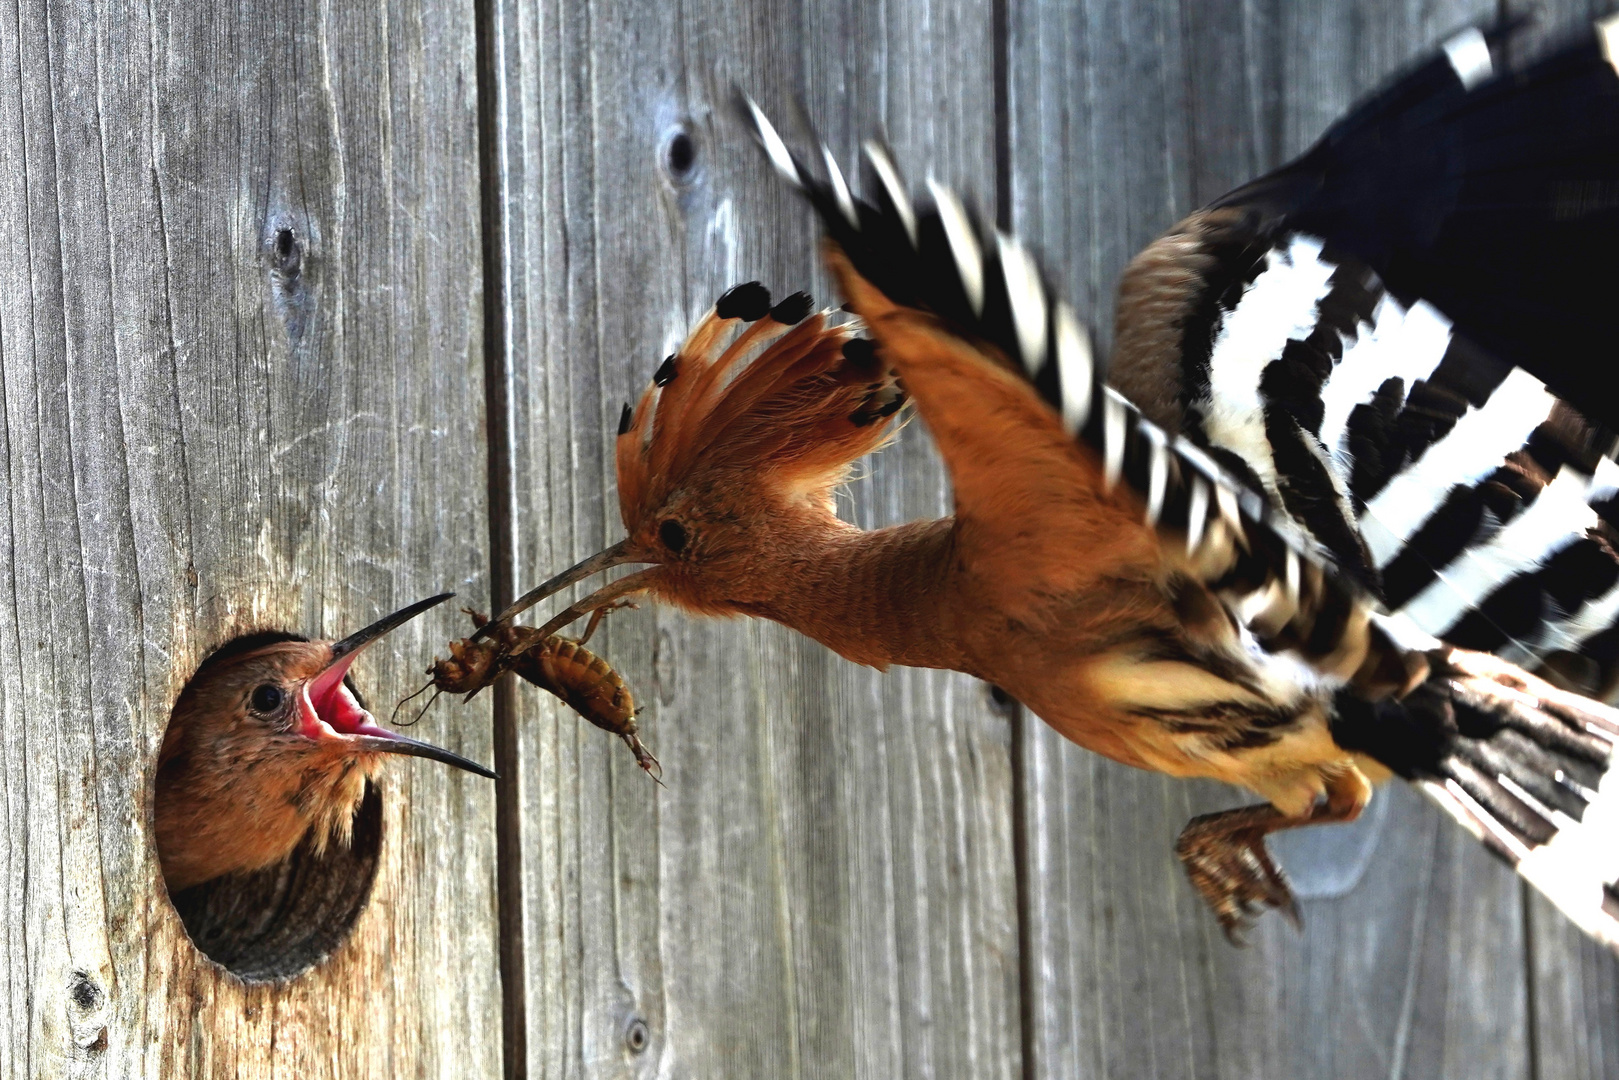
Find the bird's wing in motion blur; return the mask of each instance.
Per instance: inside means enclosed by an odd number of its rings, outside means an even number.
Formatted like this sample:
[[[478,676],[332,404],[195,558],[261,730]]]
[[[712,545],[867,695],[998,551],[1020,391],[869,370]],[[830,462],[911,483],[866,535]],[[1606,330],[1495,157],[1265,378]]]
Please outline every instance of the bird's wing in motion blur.
[[[1020,244],[982,229],[947,190],[914,204],[886,151],[867,145],[867,201],[855,197],[824,148],[827,173],[808,167],[750,101],[743,107],[773,165],[812,202],[825,228],[832,267],[927,421],[951,470],[961,517],[1000,531],[995,540],[1041,549],[1046,566],[1090,551],[1041,525],[1041,514],[980,513],[987,506],[1063,500],[1063,477],[1082,472],[1157,532],[1163,563],[1206,586],[1257,654],[1287,654],[1325,682],[1332,740],[1413,780],[1589,932],[1619,945],[1619,780],[1610,778],[1616,714],[1510,667],[1522,662],[1582,693],[1612,693],[1619,650],[1619,474],[1607,425],[1619,426],[1619,399],[1607,387],[1619,228],[1619,30],[1612,19],[1518,71],[1500,70],[1497,31],[1468,31],[1337,123],[1304,157],[1187,218],[1136,258],[1121,281],[1113,370],[1105,379],[1076,320]],[[1180,848],[1194,881],[1230,929],[1256,906],[1290,901],[1261,844],[1279,816],[1269,807],[1192,823]],[[1352,817],[1364,795],[1328,784],[1326,806],[1287,822]],[[1064,459],[1054,433],[1077,435],[1078,452]]]

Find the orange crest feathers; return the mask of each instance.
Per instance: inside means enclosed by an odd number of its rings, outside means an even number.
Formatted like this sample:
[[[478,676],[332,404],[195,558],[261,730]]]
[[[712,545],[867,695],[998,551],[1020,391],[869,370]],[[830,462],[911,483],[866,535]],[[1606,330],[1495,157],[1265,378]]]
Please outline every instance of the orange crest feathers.
[[[730,289],[696,326],[678,352],[665,359],[633,410],[626,405],[617,442],[617,466],[621,512],[629,531],[665,504],[670,495],[706,474],[743,473],[793,498],[828,501],[854,461],[878,448],[890,434],[890,420],[906,400],[892,373],[883,369],[869,340],[854,337],[850,324],[829,325],[830,312],[810,313],[811,298],[800,292],[771,307],[769,292],[756,282]]]

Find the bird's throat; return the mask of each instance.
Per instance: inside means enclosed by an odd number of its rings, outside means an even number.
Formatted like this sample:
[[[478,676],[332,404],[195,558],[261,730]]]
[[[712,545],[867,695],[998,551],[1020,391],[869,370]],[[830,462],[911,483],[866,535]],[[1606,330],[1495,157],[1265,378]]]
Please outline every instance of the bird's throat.
[[[954,535],[952,519],[941,519],[867,531],[842,522],[816,532],[817,539],[794,552],[778,579],[784,587],[752,612],[782,623],[818,641],[850,660],[884,669],[892,664],[965,670],[968,662],[957,636],[952,604]]]

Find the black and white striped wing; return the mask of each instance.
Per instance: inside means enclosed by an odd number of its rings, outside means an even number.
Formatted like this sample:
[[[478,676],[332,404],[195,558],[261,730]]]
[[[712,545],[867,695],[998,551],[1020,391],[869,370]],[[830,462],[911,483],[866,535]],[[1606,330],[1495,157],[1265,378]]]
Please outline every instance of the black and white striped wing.
[[[885,149],[866,144],[869,202],[855,197],[828,149],[819,148],[824,177],[795,154],[751,100],[743,109],[774,166],[814,204],[828,235],[893,303],[927,309],[1010,358],[1068,427],[1100,453],[1109,484],[1121,479],[1141,495],[1149,522],[1193,553],[1195,566],[1264,644],[1324,666],[1336,658],[1341,635],[1373,610],[1400,614],[1417,630],[1524,660],[1589,640],[1591,652],[1619,652],[1608,632],[1619,607],[1595,527],[1613,513],[1611,464],[1602,465],[1603,432],[1558,423],[1547,382],[1586,389],[1591,354],[1605,350],[1614,261],[1577,260],[1619,244],[1619,200],[1577,202],[1573,221],[1559,170],[1570,163],[1619,192],[1619,80],[1609,58],[1619,25],[1613,22],[1511,79],[1495,70],[1491,32],[1469,31],[1334,127],[1311,154],[1217,203],[1243,215],[1216,254],[1242,263],[1225,267],[1178,350],[1186,417],[1171,431],[1107,385],[1073,309],[1054,297],[1036,261],[1014,238],[984,230],[954,195],[930,181],[928,198],[914,203]],[[1514,480],[1514,453],[1543,463],[1555,481],[1539,490]],[[1553,355],[1533,351],[1523,321],[1555,327]],[[1526,285],[1517,261],[1565,256]],[[1500,237],[1500,250],[1486,259],[1471,241],[1482,230]],[[1435,292],[1468,316],[1460,323],[1413,289]],[[1519,602],[1535,587],[1539,603]]]
[[[1228,291],[1217,306],[1206,347],[1187,349],[1185,428],[1216,460],[1279,508],[1335,566],[1364,582],[1388,614],[1415,632],[1524,664],[1561,652],[1586,658],[1581,686],[1595,693],[1619,651],[1619,560],[1619,467],[1610,457],[1613,438],[1552,394],[1538,377],[1484,354],[1426,300],[1402,304],[1367,266],[1307,234],[1284,231],[1269,247],[1244,247],[1249,264],[1226,268],[1246,286]]]
[[[1610,425],[1619,415],[1619,395],[1612,392],[1614,296],[1619,295],[1619,200],[1598,194],[1619,192],[1619,74],[1613,65],[1619,18],[1609,18],[1517,72],[1503,72],[1492,49],[1510,30],[1464,31],[1435,56],[1353,111],[1298,161],[1217,201],[1212,213],[1241,213],[1244,224],[1208,248],[1224,290],[1204,336],[1182,343],[1188,429],[1298,524],[1336,565],[1362,579],[1405,624],[1454,644],[1526,664],[1559,652],[1583,657],[1570,673],[1588,692],[1607,687],[1619,649],[1616,479]]]
[[[1299,159],[1220,198],[1212,207],[1240,209],[1266,224],[1325,239],[1330,248],[1375,269],[1385,287],[1407,307],[1421,299],[1446,315],[1481,354],[1496,362],[1497,379],[1512,367],[1522,368],[1606,427],[1619,428],[1619,401],[1605,362],[1613,359],[1614,236],[1619,235],[1619,82],[1612,59],[1619,50],[1619,18],[1571,28],[1564,42],[1508,69],[1501,52],[1523,20],[1458,33],[1430,58],[1355,107]]]

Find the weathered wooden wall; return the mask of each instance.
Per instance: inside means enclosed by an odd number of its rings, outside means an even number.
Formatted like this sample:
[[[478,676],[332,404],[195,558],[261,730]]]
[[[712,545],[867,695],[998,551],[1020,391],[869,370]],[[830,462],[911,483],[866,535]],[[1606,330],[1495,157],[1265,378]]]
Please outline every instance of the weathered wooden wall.
[[[868,133],[884,131],[914,180],[931,170],[1037,244],[1105,343],[1114,281],[1128,256],[1187,209],[1300,150],[1359,94],[1460,25],[1526,0],[945,0],[654,4],[501,0],[458,5],[12,3],[0,16],[0,455],[0,716],[5,933],[0,938],[0,1075],[494,1075],[550,1077],[1599,1077],[1619,1074],[1619,968],[1408,792],[1390,789],[1361,824],[1289,838],[1283,854],[1306,898],[1304,935],[1270,918],[1242,953],[1228,948],[1183,881],[1169,848],[1186,817],[1245,796],[1134,773],[1077,751],[959,675],[863,671],[771,625],[704,622],[646,608],[611,619],[597,642],[636,685],[669,788],[655,789],[618,745],[535,693],[497,696],[494,746],[488,705],[430,713],[431,737],[504,767],[504,791],[420,762],[390,771],[382,865],[372,903],[333,960],[284,985],[248,988],[193,953],[166,899],[147,838],[151,765],[177,688],[208,649],[240,630],[272,624],[332,635],[444,585],[483,605],[618,537],[610,448],[618,409],[723,287],[749,278],[828,299],[807,213],[773,180],[726,110],[733,82],[785,115],[800,101],[845,162]],[[854,521],[874,525],[946,511],[949,491],[921,426],[913,424],[846,501]],[[459,618],[436,612],[362,665],[361,688],[390,704]],[[1550,0],[1547,21],[1589,17],[1606,3]]]
[[[760,1076],[1019,1075],[1019,1000],[1008,727],[969,680],[935,673],[860,671],[774,625],[704,622],[648,610],[611,619],[600,647],[635,676],[646,702],[642,732],[664,762],[667,791],[651,785],[624,751],[535,695],[521,696],[526,1059],[533,1076],[568,1076],[581,1060],[601,1075]],[[954,1],[931,6],[849,4],[511,5],[505,32],[515,507],[520,589],[620,535],[610,456],[621,401],[632,400],[690,323],[730,283],[760,277],[780,294],[824,287],[805,211],[772,182],[727,110],[732,83],[755,85],[778,110],[801,94],[845,157],[882,124],[903,155],[972,190],[994,188],[992,5]],[[881,457],[850,507],[864,522],[938,515],[948,506],[941,468],[920,439]],[[638,1018],[652,1034],[641,1054],[624,1048]],[[682,136],[696,149],[689,169],[669,149]]]
[[[0,10],[0,529],[0,837],[0,1077],[490,1076],[501,1068],[491,784],[415,760],[386,777],[382,858],[370,905],[332,961],[286,985],[247,986],[200,957],[186,939],[156,868],[149,827],[153,765],[174,696],[205,653],[239,632],[271,626],[336,637],[443,585],[478,592],[487,532],[478,276],[476,104],[471,10],[404,2],[389,7],[251,0],[226,8],[177,0],[53,5],[20,0]],[[447,613],[414,625],[365,657],[355,675],[370,700],[390,705],[452,625]],[[430,735],[474,757],[490,757],[488,712],[434,715]]]

